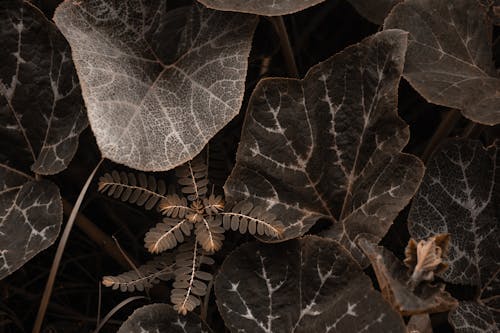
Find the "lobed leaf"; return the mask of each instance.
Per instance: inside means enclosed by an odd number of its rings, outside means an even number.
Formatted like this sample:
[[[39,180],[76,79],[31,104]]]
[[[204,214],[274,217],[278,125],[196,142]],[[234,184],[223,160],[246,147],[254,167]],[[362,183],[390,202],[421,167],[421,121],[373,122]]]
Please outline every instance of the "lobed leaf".
[[[395,217],[411,198],[419,185],[424,169],[422,162],[414,156],[401,153],[408,140],[408,127],[397,114],[397,90],[403,67],[407,35],[402,30],[391,30],[376,34],[311,68],[303,80],[287,79],[264,79],[257,86],[251,97],[237,155],[237,163],[224,187],[229,206],[245,199],[279,217],[284,226],[282,234],[284,240],[302,235],[320,218],[326,218],[335,223],[325,235],[341,242],[360,261],[364,254],[355,246],[354,239],[359,233],[367,233],[380,238],[384,236]]]
[[[250,13],[265,16],[275,16],[291,14],[305,9],[325,1],[326,0],[197,0],[206,6],[217,10],[241,12],[246,13]]]
[[[497,77],[492,55],[492,26],[485,9],[475,0],[408,0],[396,6],[386,20],[384,26],[389,29],[398,28],[409,32],[408,49],[404,72],[405,79],[425,98],[430,102],[462,110],[462,115],[476,122],[491,125],[500,123],[500,79]]]
[[[400,316],[390,308],[378,292],[374,290],[369,279],[346,251],[337,242],[313,236],[301,238],[277,244],[248,243],[233,251],[225,260],[215,282],[215,290],[218,307],[227,327],[233,332],[259,333],[264,332],[312,332],[319,333],[351,332],[405,332],[405,326]]]
[[[166,1],[148,0],[132,0],[112,2],[101,0],[66,0],[56,10],[54,20],[71,45],[73,57],[81,83],[91,125],[103,156],[133,168],[148,171],[168,170],[189,160],[199,153],[211,137],[238,113],[242,102],[248,57],[253,33],[257,20],[254,16],[213,11],[197,6],[167,10]]]

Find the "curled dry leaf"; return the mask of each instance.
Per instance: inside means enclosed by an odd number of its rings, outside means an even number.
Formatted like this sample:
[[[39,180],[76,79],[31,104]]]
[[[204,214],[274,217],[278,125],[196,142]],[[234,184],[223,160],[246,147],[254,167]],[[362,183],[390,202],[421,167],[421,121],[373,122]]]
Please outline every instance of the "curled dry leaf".
[[[193,313],[189,313],[185,316],[179,315],[171,306],[166,304],[157,303],[144,306],[135,310],[132,314],[119,328],[118,333],[156,333],[160,332],[177,333],[207,333],[211,332],[207,325],[201,321],[199,317]]]
[[[384,20],[394,6],[404,0],[347,0],[359,13],[361,15],[370,21],[376,24],[383,24]]]
[[[461,302],[458,308],[450,314],[450,320],[457,332],[480,332],[480,328],[492,327],[500,322],[500,230],[498,217],[500,172],[500,156],[497,143],[485,149],[481,142],[472,140],[451,140],[436,151],[427,166],[427,170],[421,186],[413,201],[409,215],[409,229],[412,237],[419,240],[441,233],[449,233],[451,237],[449,249],[448,269],[439,275],[446,281],[457,284],[466,284],[475,286],[479,289],[475,302]]]
[[[400,316],[386,303],[378,292],[374,290],[370,280],[343,247],[334,241],[314,236],[308,236],[278,244],[248,243],[233,251],[225,260],[215,282],[215,291],[218,306],[225,323],[232,332],[249,333],[292,332],[337,333],[376,332],[405,332],[405,326]]]
[[[401,153],[409,138],[408,127],[397,114],[397,92],[405,55],[407,34],[400,30],[389,30],[374,35],[311,68],[303,80],[287,79],[264,79],[257,86],[251,97],[237,154],[237,163],[224,187],[228,206],[244,200],[250,201],[256,206],[261,206],[283,222],[282,239],[287,240],[302,235],[321,217],[335,222],[325,236],[338,240],[361,262],[363,255],[352,240],[360,233],[367,233],[382,238],[399,212],[408,202],[415,192],[423,175],[423,163],[414,156]],[[268,241],[273,239],[260,237]]]
[[[445,285],[442,283],[431,284],[429,281],[425,281],[415,286],[407,269],[403,264],[393,253],[381,246],[377,246],[375,242],[366,238],[359,238],[358,243],[370,261],[376,274],[380,288],[385,299],[391,303],[394,308],[404,315],[409,315],[426,313],[443,312],[448,311],[456,307],[458,303],[448,292],[444,291]]]
[[[291,14],[305,9],[325,1],[326,0],[197,0],[206,6],[217,10],[241,12],[246,13],[250,13],[265,16],[275,16]]]
[[[129,0],[112,2],[104,0],[66,0],[56,10],[54,20],[70,43],[88,112],[90,123],[103,156],[136,169],[151,171],[168,170],[189,160],[202,150],[208,140],[238,113],[242,102],[248,57],[253,33],[257,20],[254,16],[213,11],[197,5],[167,11],[167,1]]]
[[[409,32],[408,48],[403,76],[420,94],[430,102],[454,108],[460,109],[464,116],[476,122],[491,125],[500,123],[500,79],[497,77],[492,55],[492,26],[485,9],[475,0],[407,0],[395,7],[387,18],[384,25],[388,29],[398,28]]]

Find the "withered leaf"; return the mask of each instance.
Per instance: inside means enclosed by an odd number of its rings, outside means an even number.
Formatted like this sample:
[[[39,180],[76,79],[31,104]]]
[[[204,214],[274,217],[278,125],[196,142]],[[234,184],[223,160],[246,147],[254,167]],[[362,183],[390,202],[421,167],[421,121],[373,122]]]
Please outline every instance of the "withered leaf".
[[[46,175],[58,173],[66,168],[76,152],[79,134],[87,127],[87,120],[77,76],[71,58],[70,47],[55,26],[37,9],[27,1],[13,0],[0,1],[0,39],[2,43],[0,50],[0,57],[2,64],[0,68],[0,160],[4,161],[9,160],[9,165],[28,172],[30,165],[33,172]]]
[[[459,303],[444,290],[445,286],[442,282],[433,284],[426,281],[415,287],[411,287],[411,278],[406,267],[403,264],[393,253],[381,246],[366,238],[359,238],[358,243],[369,259],[376,274],[378,282],[384,298],[390,302],[401,314],[406,315],[449,311],[457,306]]]
[[[433,333],[432,325],[429,314],[417,314],[411,316],[409,321],[407,325],[407,329],[408,333]]]
[[[275,16],[291,14],[305,9],[325,1],[326,0],[197,0],[201,3],[210,8],[218,10],[239,12],[256,14],[266,16]]]
[[[247,243],[231,253],[224,262],[215,282],[215,290],[218,307],[227,326],[232,332],[265,333],[280,332],[313,332],[318,333],[350,332],[405,332],[405,327],[401,318],[372,286],[371,282],[347,251],[337,242],[315,236],[309,236],[278,244]]]
[[[451,237],[448,262],[449,268],[440,275],[444,280],[456,284],[465,284],[477,286],[479,290],[476,304],[461,304],[459,308],[449,316],[455,328],[461,327],[463,333],[468,327],[472,330],[481,322],[491,322],[488,318],[500,312],[500,231],[498,218],[500,203],[498,185],[500,181],[498,145],[495,144],[485,149],[479,141],[469,140],[452,140],[440,148],[430,160],[421,186],[413,201],[409,215],[409,228],[411,236],[417,239],[423,239],[438,233],[449,233]],[[485,310],[492,311],[488,316],[484,316]]]
[[[204,147],[208,140],[238,113],[242,102],[248,57],[253,33],[257,20],[256,16],[212,11],[199,5],[167,11],[166,1],[146,0],[131,0],[112,2],[104,0],[66,0],[56,10],[54,20],[70,43],[88,111],[90,123],[103,156],[136,169],[151,171],[167,170],[190,160]]]
[[[397,4],[404,0],[347,0],[363,17],[376,24],[382,24],[385,18],[389,13],[392,8]]]
[[[500,80],[497,76],[492,57],[492,26],[485,10],[476,0],[408,0],[394,7],[384,23],[386,29],[398,28],[410,32],[404,73],[404,77],[419,93],[430,102],[462,110],[462,115],[476,122],[492,125],[500,123]]]
[[[380,238],[384,236],[396,215],[408,202],[416,190],[423,174],[423,165],[417,157],[400,152],[407,142],[409,136],[407,124],[396,114],[397,91],[404,61],[407,34],[400,30],[388,30],[372,36],[311,68],[303,80],[287,79],[264,79],[257,86],[250,100],[237,154],[237,163],[225,185],[226,199],[235,202],[248,199],[266,208],[284,223],[283,240],[303,235],[319,218],[328,218],[334,225],[325,235],[341,242],[359,261],[363,256],[353,241],[358,234],[367,233]]]
[[[37,181],[3,164],[0,164],[0,279],[12,273],[41,251],[53,244],[59,233],[62,220],[62,203],[58,187],[48,180]]]
[[[123,323],[117,333],[156,333],[160,332],[177,333],[208,333],[212,331],[202,322],[198,316],[193,313],[189,313],[185,316],[179,315],[171,306],[166,304],[157,303],[144,306],[135,310],[129,318]]]

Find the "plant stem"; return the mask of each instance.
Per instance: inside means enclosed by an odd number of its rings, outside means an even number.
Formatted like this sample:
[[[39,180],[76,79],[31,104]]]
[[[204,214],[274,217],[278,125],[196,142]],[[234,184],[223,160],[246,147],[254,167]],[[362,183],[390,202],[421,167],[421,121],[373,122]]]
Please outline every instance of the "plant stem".
[[[289,75],[294,78],[298,78],[299,76],[297,67],[294,56],[293,50],[291,46],[289,38],[284,21],[282,16],[278,16],[274,17],[269,18],[273,25],[279,37],[281,49],[285,62]]]
[[[428,143],[421,158],[425,162],[426,162],[441,142],[448,137],[457,123],[461,118],[461,112],[456,109],[450,109],[447,113],[443,118],[441,122]]]
[[[76,218],[79,209],[83,201],[85,195],[93,178],[104,159],[101,159],[89,176],[81,190],[74,207],[73,208],[67,222],[58,245],[46,285],[44,291],[35,322],[32,332],[35,333],[39,333],[41,329],[53,288],[56,276],[69,235]]]

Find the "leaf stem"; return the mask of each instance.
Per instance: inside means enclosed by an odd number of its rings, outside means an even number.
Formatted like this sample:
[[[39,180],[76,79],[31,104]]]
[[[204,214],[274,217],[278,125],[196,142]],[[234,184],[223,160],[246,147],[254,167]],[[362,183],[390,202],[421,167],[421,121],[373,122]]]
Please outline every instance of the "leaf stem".
[[[35,322],[32,332],[35,333],[39,333],[41,329],[53,288],[56,276],[69,235],[77,216],[78,211],[81,205],[92,180],[104,159],[102,158],[91,173],[81,190],[74,207],[73,208],[67,222],[58,245],[46,285],[44,291]]]
[[[443,118],[440,123],[427,145],[421,158],[425,162],[427,162],[429,158],[442,141],[448,137],[457,123],[461,118],[461,112],[456,109],[450,109],[447,113]]]
[[[281,49],[289,75],[294,78],[298,78],[299,76],[297,67],[294,55],[284,21],[282,16],[278,16],[274,17],[269,18],[275,29],[279,37]]]

